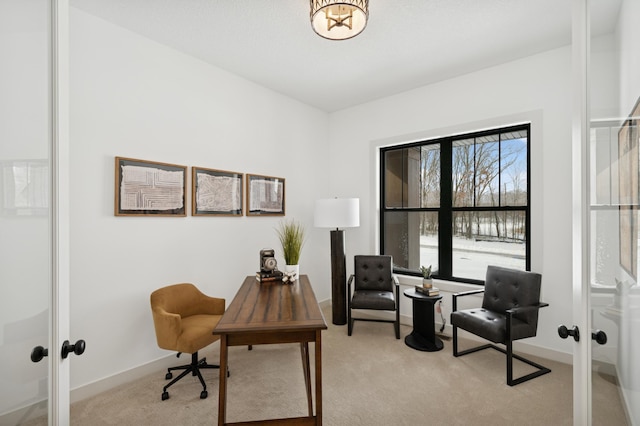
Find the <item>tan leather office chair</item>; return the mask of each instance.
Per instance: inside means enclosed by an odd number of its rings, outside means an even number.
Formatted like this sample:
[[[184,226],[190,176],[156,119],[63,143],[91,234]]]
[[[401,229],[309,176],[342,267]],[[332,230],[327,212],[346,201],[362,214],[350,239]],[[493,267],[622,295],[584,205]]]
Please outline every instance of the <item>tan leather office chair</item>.
[[[192,354],[192,363],[169,368],[165,378],[168,380],[172,378],[174,370],[185,370],[163,388],[162,400],[169,399],[168,388],[189,373],[199,378],[203,388],[199,398],[203,399],[209,396],[200,369],[219,368],[219,365],[210,364],[206,363],[206,358],[198,359],[198,351],[220,339],[212,333],[225,311],[225,299],[210,297],[204,294],[192,284],[188,283],[172,285],[158,289],[151,294],[150,300],[158,346],[163,349],[177,351],[178,358],[182,352]]]

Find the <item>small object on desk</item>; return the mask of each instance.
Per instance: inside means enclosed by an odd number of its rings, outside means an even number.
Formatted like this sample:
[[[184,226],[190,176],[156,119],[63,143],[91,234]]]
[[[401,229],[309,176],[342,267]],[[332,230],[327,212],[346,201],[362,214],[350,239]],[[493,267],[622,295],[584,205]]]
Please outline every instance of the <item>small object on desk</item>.
[[[435,296],[439,295],[439,288],[435,287],[425,288],[426,287],[416,285],[415,287],[416,291],[427,296]]]
[[[275,258],[275,251],[272,249],[262,249],[260,252],[260,273],[269,273],[277,271],[277,262]]]
[[[260,282],[265,282],[282,281],[283,277],[283,273],[281,271],[275,270],[276,271],[266,272],[257,272],[256,275],[256,280]]]
[[[294,271],[290,272],[284,272],[282,279],[283,283],[289,283],[291,284],[298,279],[298,274]]]

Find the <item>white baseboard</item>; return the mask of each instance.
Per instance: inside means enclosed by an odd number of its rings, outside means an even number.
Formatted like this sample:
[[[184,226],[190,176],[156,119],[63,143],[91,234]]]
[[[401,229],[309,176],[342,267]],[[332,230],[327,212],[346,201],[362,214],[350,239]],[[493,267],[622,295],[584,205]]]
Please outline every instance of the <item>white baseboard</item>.
[[[70,395],[70,401],[73,403],[96,395],[116,387],[139,379],[148,375],[176,365],[180,363],[176,358],[176,354],[174,353],[155,360],[105,378],[83,385],[71,390]],[[182,363],[188,363],[190,360]]]

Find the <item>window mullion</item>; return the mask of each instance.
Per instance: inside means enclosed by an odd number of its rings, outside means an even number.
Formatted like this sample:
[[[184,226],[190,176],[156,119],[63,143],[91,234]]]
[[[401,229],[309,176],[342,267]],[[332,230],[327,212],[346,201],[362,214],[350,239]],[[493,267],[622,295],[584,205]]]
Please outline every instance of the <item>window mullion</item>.
[[[442,277],[452,277],[452,207],[453,201],[452,197],[453,193],[452,176],[452,139],[442,140],[441,146],[440,159],[440,168],[441,172],[440,181],[441,188],[440,195],[440,206],[438,218],[439,226],[438,241],[439,249],[438,251],[439,265],[438,275]]]

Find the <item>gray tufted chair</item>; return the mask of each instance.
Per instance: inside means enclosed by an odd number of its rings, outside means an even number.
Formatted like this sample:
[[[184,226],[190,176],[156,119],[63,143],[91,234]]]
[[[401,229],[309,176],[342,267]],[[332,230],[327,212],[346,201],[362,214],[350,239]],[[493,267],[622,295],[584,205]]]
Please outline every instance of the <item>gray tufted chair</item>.
[[[354,273],[350,277],[348,281],[347,297],[348,303],[348,336],[352,334],[354,320],[368,321],[389,322],[394,323],[396,338],[400,339],[399,324],[400,311],[399,300],[399,284],[397,278],[393,275],[392,262],[392,257],[388,255],[355,255],[354,260]],[[352,309],[396,311],[395,320],[367,318],[352,318]]]
[[[540,302],[541,274],[493,266],[488,266],[484,289],[470,291],[454,294],[452,301],[451,323],[453,327],[453,355],[457,357],[488,348],[492,348],[507,354],[507,384],[512,386],[550,372],[549,369],[513,353],[513,341],[535,336],[537,331],[538,316],[539,308],[549,305]],[[462,351],[458,351],[458,341],[457,337],[458,327],[492,342],[505,345],[506,350],[493,344],[487,344]],[[482,307],[462,310],[457,310],[457,301],[458,297],[481,293],[484,292]],[[536,368],[536,371],[516,379],[513,378],[513,357]]]

